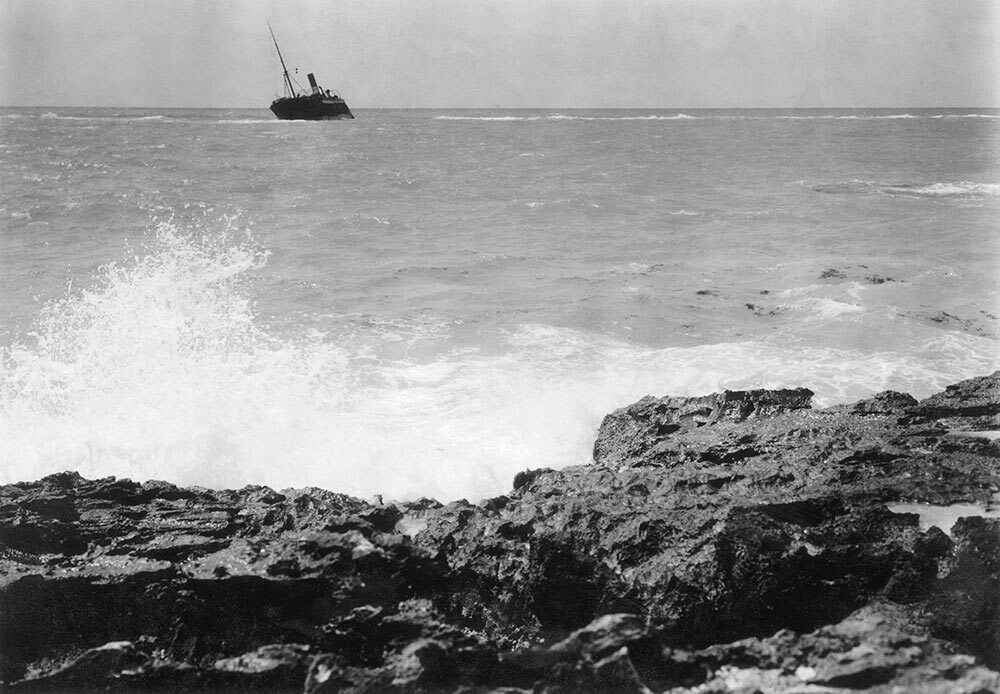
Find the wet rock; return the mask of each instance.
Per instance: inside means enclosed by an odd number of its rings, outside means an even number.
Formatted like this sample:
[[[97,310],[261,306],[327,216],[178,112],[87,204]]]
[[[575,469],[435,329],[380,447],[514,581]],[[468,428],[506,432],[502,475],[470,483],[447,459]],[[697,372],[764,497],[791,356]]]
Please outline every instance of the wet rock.
[[[974,514],[1000,491],[1000,447],[990,438],[962,434],[1000,428],[1000,373],[960,383],[920,402],[891,390],[851,405],[813,411],[808,389],[729,391],[694,398],[648,397],[605,418],[595,444],[595,464],[519,472],[509,493],[477,503],[363,501],[317,488],[277,491],[257,486],[221,491],[113,479],[87,480],[71,472],[0,488],[0,680],[13,691],[73,691],[546,692],[831,691],[858,688],[873,692],[996,691],[1000,654],[1000,521]],[[963,504],[973,511],[946,534],[934,526],[924,531],[916,514],[891,511],[921,504]]]
[[[1000,372],[996,372],[990,376],[966,380],[949,386],[942,392],[931,396],[921,401],[911,412],[913,416],[922,420],[932,420],[941,422],[945,426],[974,430],[1000,430]]]
[[[308,645],[292,644],[275,644],[261,647],[251,652],[234,657],[217,660],[212,667],[215,671],[242,676],[230,678],[234,681],[243,679],[243,685],[248,689],[267,689],[273,691],[279,689],[297,691],[301,690],[311,662],[310,649]]]
[[[931,636],[919,612],[888,603],[876,602],[850,615],[838,623],[800,634],[785,630],[765,638],[755,638],[711,647],[688,654],[689,661],[699,663],[706,673],[704,681],[695,686],[676,688],[674,692],[730,691],[743,688],[747,691],[789,692],[861,690],[873,692],[958,692],[993,691],[1000,683],[1000,674],[976,664],[972,657],[954,654],[951,644]]]
[[[875,285],[883,284],[889,282],[895,282],[894,278],[881,276],[876,274],[876,275],[865,276],[865,280],[869,283]]]
[[[912,399],[899,394],[881,394],[856,409],[807,410],[808,393],[784,391],[746,399],[725,397],[644,399],[607,417],[595,447],[597,466],[538,472],[512,492],[502,510],[443,513],[432,519],[416,541],[450,562],[455,610],[503,644],[531,643],[532,639],[567,633],[575,625],[608,612],[639,610],[651,619],[670,626],[678,641],[723,640],[785,627],[808,630],[836,620],[883,594],[907,602],[924,599],[936,589],[948,549],[936,535],[925,540],[915,518],[889,512],[884,503],[902,499],[942,503],[989,498],[997,489],[997,454],[970,442],[949,443],[948,431],[911,418]]]
[[[620,409],[605,417],[600,427],[594,447],[594,462],[606,465],[615,465],[635,461],[641,454],[652,449],[654,444],[678,432],[715,424],[773,417],[784,412],[808,408],[813,393],[805,388],[780,390],[726,391],[708,396],[685,398],[672,397],[662,398],[647,397],[628,407]]]
[[[186,495],[163,483],[139,485],[126,481],[86,480],[75,474],[67,474],[0,488],[0,503],[5,509],[54,494],[61,511],[7,519],[5,528],[26,526],[45,541],[34,545],[20,541],[15,549],[32,557],[0,568],[0,613],[4,614],[0,675],[8,680],[19,678],[31,662],[56,656],[69,649],[91,647],[113,640],[134,640],[144,635],[156,635],[165,643],[166,654],[185,661],[210,655],[231,657],[269,643],[312,642],[325,622],[359,604],[395,603],[413,596],[442,579],[439,566],[401,534],[380,532],[369,520],[388,525],[394,514],[356,499],[320,490],[274,492],[258,486],[236,491],[191,490]],[[334,533],[326,528],[347,513],[353,526]],[[86,540],[83,551],[67,539]],[[77,521],[67,523],[67,502]],[[52,550],[71,544],[63,554]]]
[[[904,413],[907,409],[917,405],[917,400],[908,394],[901,393],[896,391],[883,391],[874,396],[855,403],[852,408],[852,413],[863,415],[875,415],[898,414]]]
[[[394,654],[389,661],[393,672],[392,685],[399,687],[415,685],[430,688],[441,686],[454,681],[457,673],[456,665],[449,655],[447,645],[432,639],[418,639],[407,644],[398,654]]]
[[[935,634],[960,644],[964,650],[978,656],[991,667],[1000,669],[1000,520],[975,517],[967,517],[959,520],[953,528],[954,548],[942,569],[943,575],[928,602]]]
[[[96,689],[101,684],[112,681],[124,671],[133,669],[148,661],[149,655],[141,650],[136,644],[128,641],[108,643],[88,650],[49,672],[33,677],[29,677],[11,686],[12,691],[37,692]]]

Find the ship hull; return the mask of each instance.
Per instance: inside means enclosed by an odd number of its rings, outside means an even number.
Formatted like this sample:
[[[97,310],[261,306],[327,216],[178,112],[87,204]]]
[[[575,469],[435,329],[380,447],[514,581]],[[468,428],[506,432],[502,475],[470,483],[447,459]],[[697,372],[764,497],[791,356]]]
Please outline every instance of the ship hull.
[[[308,96],[288,97],[276,99],[269,108],[279,120],[324,120],[353,119],[354,117],[346,103],[342,99],[324,97],[317,95]]]

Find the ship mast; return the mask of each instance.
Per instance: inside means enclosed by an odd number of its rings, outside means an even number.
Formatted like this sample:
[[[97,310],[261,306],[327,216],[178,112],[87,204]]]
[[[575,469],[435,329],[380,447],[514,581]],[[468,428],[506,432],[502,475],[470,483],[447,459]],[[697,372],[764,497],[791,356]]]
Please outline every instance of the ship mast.
[[[285,65],[277,43],[273,33],[273,30],[268,22],[269,33],[270,32],[283,69],[284,80],[287,87],[289,96],[294,96],[295,92],[290,79],[289,74]]]

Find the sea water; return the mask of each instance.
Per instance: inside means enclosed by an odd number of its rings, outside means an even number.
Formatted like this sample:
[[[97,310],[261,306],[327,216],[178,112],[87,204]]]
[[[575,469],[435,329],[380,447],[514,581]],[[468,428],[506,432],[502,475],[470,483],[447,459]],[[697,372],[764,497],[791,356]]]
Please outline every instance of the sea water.
[[[31,479],[62,470],[215,487],[312,485],[362,496],[481,498],[505,492],[520,469],[587,463],[602,416],[645,395],[699,395],[725,388],[810,387],[817,407],[851,401],[889,388],[925,397],[952,382],[999,369],[998,320],[1000,111],[975,109],[868,111],[364,111],[352,122],[278,122],[266,110],[230,110],[0,109],[0,483]]]

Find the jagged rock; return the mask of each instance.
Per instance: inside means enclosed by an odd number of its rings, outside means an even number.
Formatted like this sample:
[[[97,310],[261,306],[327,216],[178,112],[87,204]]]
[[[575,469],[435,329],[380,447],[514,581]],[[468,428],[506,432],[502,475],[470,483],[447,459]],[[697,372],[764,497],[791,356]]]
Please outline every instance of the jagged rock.
[[[918,401],[909,394],[892,391],[883,391],[870,398],[862,400],[854,404],[851,411],[856,414],[893,414],[902,413],[916,405]]]
[[[989,376],[971,379],[950,385],[943,391],[925,399],[912,409],[912,415],[919,420],[936,420],[945,426],[969,429],[992,430],[1000,429],[1000,371]]]
[[[959,519],[953,529],[954,548],[946,560],[943,576],[928,601],[935,633],[954,641],[967,651],[978,655],[993,668],[1000,668],[1000,520],[973,517]]]
[[[852,405],[813,411],[808,390],[726,392],[697,398],[648,398],[607,416],[595,444],[595,465],[520,472],[508,494],[479,502],[368,502],[315,488],[277,491],[258,486],[222,491],[65,474],[0,487],[0,682],[12,690],[151,691],[465,692],[830,691],[862,687],[874,693],[996,691],[1000,656],[1000,520],[978,517],[974,509],[1000,494],[1000,447],[994,438],[962,434],[1000,428],[1000,373],[958,384],[921,402],[890,390]],[[889,507],[897,503],[965,504],[974,511],[947,532]]]
[[[148,661],[149,655],[141,650],[136,644],[129,641],[108,643],[86,651],[50,672],[23,680],[12,687],[12,691],[43,692],[62,690],[78,691],[96,688],[94,684],[110,681],[119,676],[123,671],[135,668]]]
[[[795,391],[793,397],[761,396],[758,401],[782,405],[734,409],[732,418],[716,416],[728,398],[645,399],[606,418],[597,449],[605,451],[597,466],[544,470],[522,477],[502,508],[443,509],[415,539],[451,565],[452,610],[505,645],[514,646],[560,634],[607,612],[637,611],[670,627],[678,643],[702,643],[765,633],[782,627],[809,630],[838,619],[882,594],[907,602],[923,599],[944,585],[938,576],[949,548],[939,532],[922,533],[915,516],[890,513],[885,503],[900,500],[947,503],[989,500],[1000,488],[997,450],[915,420],[907,409],[916,405],[898,394],[873,398],[880,407],[805,409],[807,395]],[[747,410],[768,412],[766,417],[748,418]]]
[[[769,390],[731,391],[700,397],[681,398],[677,397],[655,398],[648,396],[628,407],[617,410],[604,418],[594,445],[594,459],[598,464],[617,465],[635,457],[652,443],[680,431],[722,422],[741,422],[751,418],[761,419],[775,416],[784,412],[808,408],[813,393],[804,387],[791,390]]]
[[[113,642],[87,651],[55,671],[36,677],[28,677],[10,686],[13,692],[88,691],[145,691],[160,690],[175,691],[206,690],[216,692],[301,692],[309,663],[308,647],[282,644],[267,646],[237,657],[218,660],[214,664],[198,666],[162,660],[131,642]]]
[[[955,654],[951,645],[930,635],[920,612],[888,603],[877,602],[859,610],[838,623],[804,634],[784,630],[764,639],[755,638],[707,648],[688,655],[689,660],[698,663],[706,674],[704,681],[696,685],[671,689],[672,694],[687,692],[758,690],[777,693],[837,691],[862,689],[873,694],[900,692],[950,693],[955,692],[993,692],[1000,686],[1000,674],[976,664],[972,657]]]
[[[380,509],[348,496],[313,489],[278,493],[259,487],[215,492],[197,489],[185,493],[162,483],[143,485],[111,479],[89,481],[71,473],[0,488],[0,527],[29,526],[48,540],[35,546],[21,542],[16,549],[34,558],[0,565],[0,614],[6,616],[0,634],[0,678],[17,679],[31,661],[56,656],[66,649],[92,647],[111,640],[134,640],[143,635],[159,636],[170,656],[186,660],[208,655],[235,656],[268,643],[313,641],[324,623],[360,604],[398,603],[443,580],[443,569],[401,534],[380,532],[363,515]],[[41,504],[48,494],[59,500],[56,505]],[[31,517],[18,510],[27,498]],[[64,554],[52,550],[71,546]]]
[[[280,688],[298,691],[302,688],[311,661],[310,646],[297,644],[276,644],[261,647],[252,652],[243,654],[239,656],[217,660],[212,667],[217,671],[244,675],[247,688],[267,688],[272,691]]]

